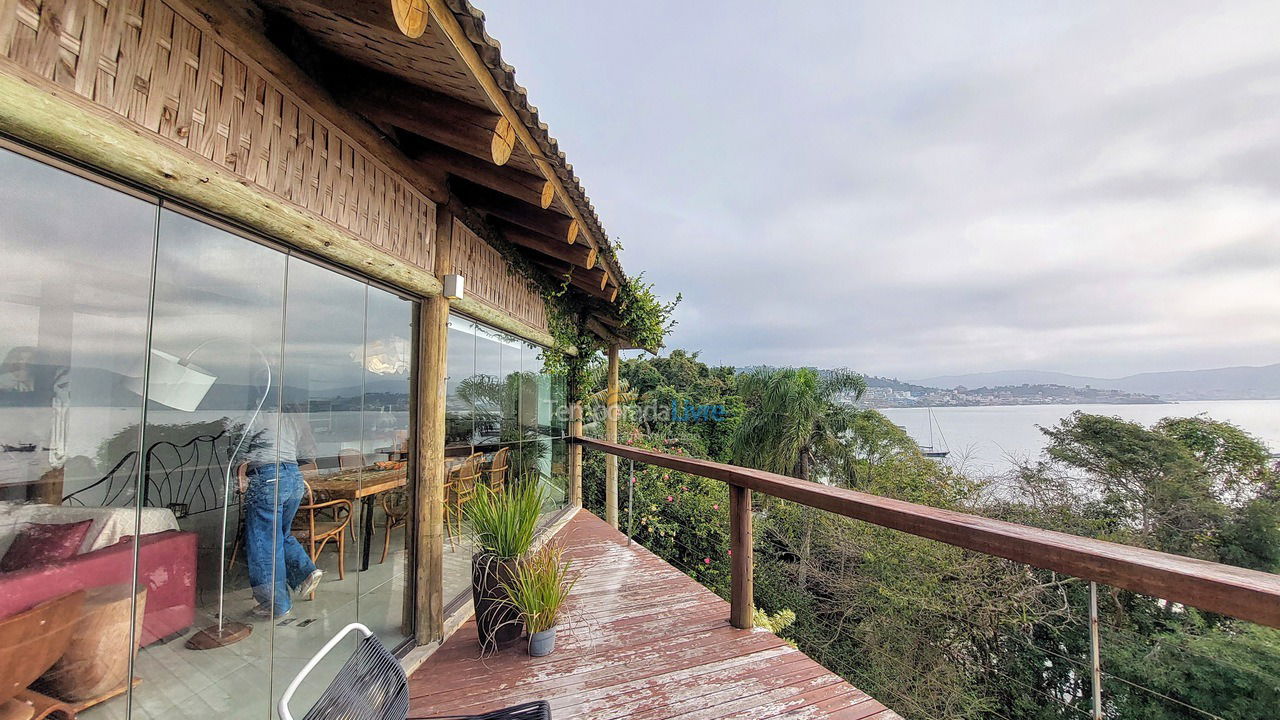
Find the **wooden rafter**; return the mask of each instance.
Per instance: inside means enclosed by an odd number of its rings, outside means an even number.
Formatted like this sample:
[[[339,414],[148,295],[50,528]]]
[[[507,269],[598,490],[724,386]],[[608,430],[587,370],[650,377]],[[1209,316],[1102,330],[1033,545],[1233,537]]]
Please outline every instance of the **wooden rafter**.
[[[561,199],[576,222],[585,242],[598,250],[602,240],[594,237],[588,229],[588,225],[567,190],[550,161],[543,156],[539,145],[528,128],[521,122],[518,114],[500,87],[445,0],[427,0],[438,30],[451,42],[462,60],[468,67],[490,101],[511,123],[517,140],[528,151],[537,167],[552,186],[555,196]],[[606,271],[613,277],[616,272],[606,264]]]
[[[460,200],[477,211],[500,219],[548,237],[555,238],[567,244],[574,244],[581,234],[581,227],[575,219],[528,204],[512,197],[466,181],[456,181],[450,182],[450,187]]]
[[[455,176],[520,200],[532,206],[563,212],[559,207],[550,208],[542,203],[546,196],[545,191],[547,184],[544,178],[522,171],[509,165],[497,166],[487,159],[482,159],[430,140],[415,140],[401,144],[404,150],[415,161],[430,169],[443,171]]]
[[[492,224],[505,241],[540,254],[589,270],[596,267],[597,251],[580,243],[570,245],[560,240],[529,231],[519,226],[498,220]]]
[[[334,84],[333,88],[343,105],[375,122],[388,124],[500,166],[509,160],[515,141],[514,128],[504,116],[374,71],[362,69],[358,77]]]

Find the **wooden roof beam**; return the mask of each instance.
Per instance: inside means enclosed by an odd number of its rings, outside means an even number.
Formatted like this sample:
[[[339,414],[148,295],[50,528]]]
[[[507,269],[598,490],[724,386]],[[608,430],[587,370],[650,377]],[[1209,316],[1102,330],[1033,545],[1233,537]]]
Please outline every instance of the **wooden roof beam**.
[[[558,283],[567,280],[570,285],[592,296],[607,302],[612,303],[616,297],[618,290],[616,286],[602,286],[597,278],[588,277],[588,274],[596,271],[583,271],[579,268],[573,272],[570,267],[553,261],[541,261],[536,263],[544,268]]]
[[[477,211],[500,219],[534,232],[572,244],[581,237],[581,227],[576,219],[570,218],[555,212],[548,211],[472,183],[455,180],[449,184],[460,200]]]
[[[601,268],[589,269],[564,263],[551,258],[538,256],[531,258],[537,264],[560,276],[571,275],[576,279],[581,279],[601,290],[606,290],[609,283],[609,276]]]
[[[598,257],[598,251],[580,243],[570,245],[558,239],[539,234],[509,223],[499,220],[494,223],[495,228],[507,242],[588,270],[595,268]]]
[[[543,157],[540,147],[493,76],[445,0],[426,0],[437,28],[451,43],[493,104],[504,116],[509,118],[516,139],[529,153],[535,164],[551,184],[556,197],[562,198],[570,215],[579,223],[581,232],[587,244],[597,247],[608,239],[593,237],[581,212],[570,199],[571,196],[548,159]],[[609,262],[602,258],[607,271],[614,275],[614,269],[608,267]],[[619,267],[616,274],[622,275]]]
[[[333,83],[333,89],[340,103],[376,123],[386,123],[499,166],[507,163],[516,142],[514,129],[506,118],[486,108],[477,107],[440,93],[363,68],[359,75]]]
[[[404,150],[414,161],[434,169],[438,169],[468,181],[518,199],[530,205],[563,213],[561,206],[553,205],[554,197],[550,183],[543,178],[509,166],[497,166],[487,159],[482,159],[440,143],[424,139],[415,139],[404,144]]]

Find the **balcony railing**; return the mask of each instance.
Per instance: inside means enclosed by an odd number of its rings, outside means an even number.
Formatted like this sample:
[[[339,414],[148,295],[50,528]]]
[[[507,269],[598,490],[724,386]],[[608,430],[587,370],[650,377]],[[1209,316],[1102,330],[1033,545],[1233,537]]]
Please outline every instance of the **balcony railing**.
[[[1089,538],[864,493],[762,471],[628,446],[583,436],[574,440],[584,447],[626,459],[725,483],[729,491],[729,537],[731,552],[730,623],[739,628],[751,627],[753,620],[753,581],[752,492],[954,546],[1089,581],[1090,587],[1090,653],[1093,667],[1079,667],[1085,678],[1092,674],[1092,718],[1104,717],[1099,697],[1104,673],[1098,667],[1097,583],[1274,628],[1280,627],[1280,576],[1257,571]]]

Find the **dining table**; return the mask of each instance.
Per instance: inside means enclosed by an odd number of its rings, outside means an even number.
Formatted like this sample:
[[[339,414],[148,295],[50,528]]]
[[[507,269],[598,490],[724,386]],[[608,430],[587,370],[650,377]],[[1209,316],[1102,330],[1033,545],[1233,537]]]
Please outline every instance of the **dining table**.
[[[403,467],[391,469],[360,468],[318,478],[309,481],[312,491],[326,500],[345,499],[360,503],[362,510],[362,528],[361,571],[368,570],[370,563],[370,550],[374,527],[374,501],[379,494],[406,487],[408,483],[407,469]]]

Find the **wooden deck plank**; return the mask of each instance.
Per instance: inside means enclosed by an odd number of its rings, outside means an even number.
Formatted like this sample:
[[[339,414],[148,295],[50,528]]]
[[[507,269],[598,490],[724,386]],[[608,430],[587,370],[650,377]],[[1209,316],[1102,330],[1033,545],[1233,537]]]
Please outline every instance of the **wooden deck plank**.
[[[893,720],[899,716],[765,630],[738,630],[729,625],[729,604],[639,545],[627,543],[626,537],[583,510],[556,535],[584,575],[571,595],[566,620],[560,630],[555,653],[545,658],[529,658],[523,644],[481,658],[473,621],[460,628],[410,679],[411,715],[439,715],[482,712],[535,699],[548,700],[555,720],[571,718],[658,720],[719,720],[723,718],[847,718],[851,720]]]

